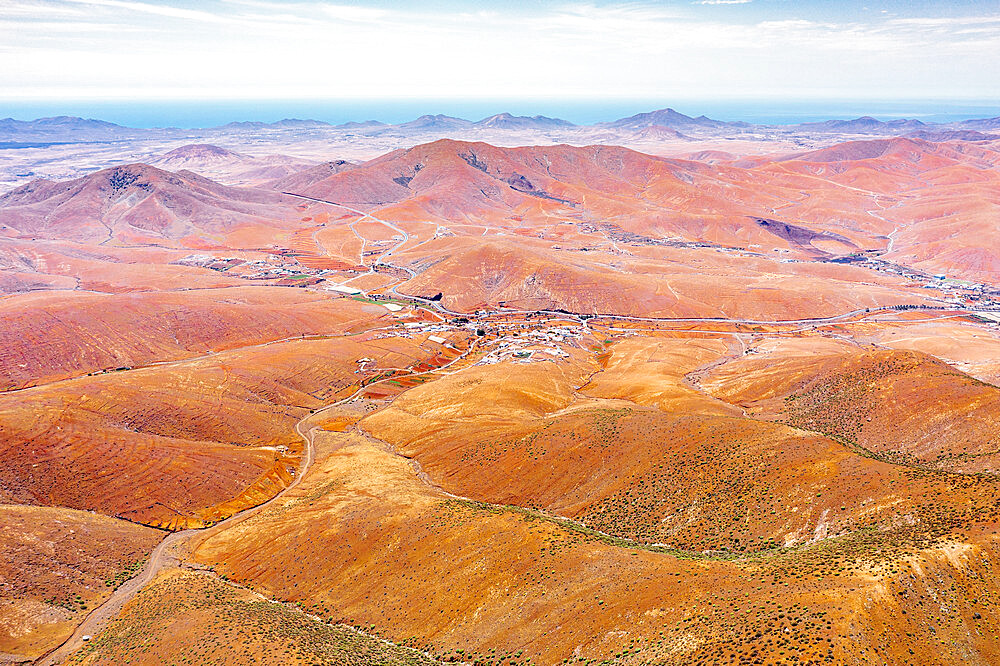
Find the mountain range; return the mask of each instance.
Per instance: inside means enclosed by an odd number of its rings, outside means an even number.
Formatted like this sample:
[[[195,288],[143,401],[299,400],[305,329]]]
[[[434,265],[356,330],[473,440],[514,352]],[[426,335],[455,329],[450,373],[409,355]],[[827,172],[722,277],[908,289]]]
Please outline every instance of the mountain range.
[[[207,132],[302,131],[353,131],[367,133],[443,134],[448,132],[472,130],[557,132],[598,130],[636,133],[653,128],[663,128],[687,132],[724,132],[757,129],[770,129],[775,131],[838,134],[888,134],[897,135],[926,130],[964,130],[987,131],[1000,129],[1000,117],[977,119],[946,123],[929,123],[914,119],[897,119],[882,121],[870,116],[783,125],[757,125],[740,121],[731,122],[713,119],[703,115],[694,117],[678,112],[670,107],[588,126],[574,124],[566,120],[538,115],[522,116],[500,113],[476,121],[440,114],[424,115],[412,120],[396,124],[389,124],[374,120],[333,125],[323,121],[307,119],[285,119],[273,122],[253,121],[239,121],[203,130]],[[11,142],[37,140],[106,140],[150,134],[174,135],[189,131],[175,128],[143,129],[126,127],[105,121],[65,116],[24,121],[8,118],[0,120],[0,142]]]
[[[535,664],[1000,664],[1000,331],[1000,144],[991,129],[859,119],[779,132],[663,110],[599,126],[575,127],[556,119],[499,114],[476,122],[430,114],[404,128],[371,122],[340,128],[298,119],[128,138],[127,129],[73,118],[41,122],[99,142],[0,151],[19,176],[0,202],[0,661],[41,664],[298,664],[531,666]]]

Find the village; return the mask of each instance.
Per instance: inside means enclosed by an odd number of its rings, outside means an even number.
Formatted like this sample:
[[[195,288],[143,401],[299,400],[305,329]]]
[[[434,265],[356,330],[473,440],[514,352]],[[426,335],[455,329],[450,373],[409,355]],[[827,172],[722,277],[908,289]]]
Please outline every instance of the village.
[[[568,348],[584,349],[583,339],[592,335],[591,331],[582,325],[561,325],[547,326],[552,320],[540,320],[535,322],[505,318],[498,321],[489,321],[466,325],[476,329],[480,337],[480,349],[486,353],[474,364],[479,365],[489,365],[507,361],[520,363],[553,362],[569,358]]]
[[[291,286],[302,287],[318,284],[327,276],[338,272],[331,269],[316,269],[302,265],[291,252],[278,251],[257,259],[241,257],[217,257],[212,255],[198,254],[188,255],[172,263],[178,265],[210,269],[240,279],[265,282],[273,286]]]
[[[881,258],[875,251],[831,259],[831,263],[843,263],[859,266],[883,273],[898,276],[912,281],[922,289],[938,291],[938,295],[932,297],[949,304],[988,310],[993,309],[1000,309],[1000,290],[984,284],[955,278],[944,274],[931,275]]]

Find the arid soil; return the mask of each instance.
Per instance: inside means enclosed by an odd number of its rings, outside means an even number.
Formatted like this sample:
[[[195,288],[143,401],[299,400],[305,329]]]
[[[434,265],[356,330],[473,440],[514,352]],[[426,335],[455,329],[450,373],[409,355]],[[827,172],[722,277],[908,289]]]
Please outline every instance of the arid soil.
[[[1000,243],[995,242],[1000,150],[992,138],[849,137],[760,156],[644,126],[629,142],[683,142],[691,149],[667,158],[613,145],[504,147],[452,138],[399,148],[363,162],[285,158],[199,144],[159,154],[151,166],[126,160],[61,181],[30,181],[0,198],[0,661],[52,663],[481,664],[1000,664]]]
[[[155,580],[146,588],[146,593],[132,602],[105,632],[67,663],[74,664],[113,664],[141,662],[223,664],[267,663],[272,664],[303,664],[330,663],[359,665],[376,664],[385,666],[431,664],[433,660],[414,650],[391,645],[347,627],[329,626],[296,609],[273,603],[245,589],[234,588],[209,574],[174,569]]]
[[[134,575],[141,566],[148,552],[163,536],[158,531],[100,515],[60,508],[6,505],[0,505],[0,592],[0,653],[15,654],[25,657],[36,657],[64,641],[89,610],[101,604],[115,588]]]

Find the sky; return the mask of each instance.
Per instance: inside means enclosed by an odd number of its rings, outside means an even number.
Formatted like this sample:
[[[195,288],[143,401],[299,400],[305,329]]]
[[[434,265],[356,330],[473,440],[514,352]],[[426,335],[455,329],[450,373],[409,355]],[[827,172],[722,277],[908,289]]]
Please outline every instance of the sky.
[[[435,99],[764,99],[939,100],[993,102],[1000,99],[1000,0],[869,0],[693,0],[649,2],[463,2],[452,0],[434,2],[218,0],[0,0],[0,100],[233,100],[418,98]]]

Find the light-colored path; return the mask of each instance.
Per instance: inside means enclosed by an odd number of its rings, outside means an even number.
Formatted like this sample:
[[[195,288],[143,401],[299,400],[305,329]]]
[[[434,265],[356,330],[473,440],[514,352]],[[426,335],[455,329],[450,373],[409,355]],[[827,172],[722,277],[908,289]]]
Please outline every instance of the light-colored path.
[[[306,416],[295,424],[295,431],[305,444],[302,460],[292,482],[272,498],[259,505],[245,509],[207,528],[191,529],[170,533],[152,551],[145,566],[138,574],[117,588],[103,604],[91,611],[71,636],[61,645],[37,659],[34,663],[43,666],[50,666],[63,663],[70,655],[84,645],[83,637],[97,635],[143,587],[154,579],[159,572],[178,561],[174,553],[177,547],[208,528],[214,530],[233,526],[276,502],[297,486],[313,464],[315,457],[314,426],[304,429],[305,424],[323,412],[352,401],[373,385],[410,376],[430,374],[444,370],[463,359],[475,350],[478,341],[474,340],[467,350],[451,361],[435,370],[385,378],[359,388],[349,396],[325,406]]]
[[[346,332],[312,333],[295,335],[279,339],[233,347],[229,347],[218,351],[211,350],[199,355],[161,361],[153,361],[132,366],[125,370],[116,370],[105,373],[99,371],[96,375],[83,374],[21,387],[0,390],[0,395],[22,392],[41,387],[50,387],[54,385],[73,381],[89,376],[102,376],[111,372],[116,374],[157,367],[176,367],[211,358],[220,354],[243,351],[276,345],[288,342],[321,339],[359,336],[368,333],[395,329],[396,325],[391,325]]]

